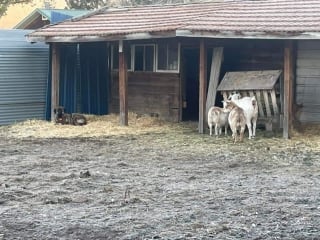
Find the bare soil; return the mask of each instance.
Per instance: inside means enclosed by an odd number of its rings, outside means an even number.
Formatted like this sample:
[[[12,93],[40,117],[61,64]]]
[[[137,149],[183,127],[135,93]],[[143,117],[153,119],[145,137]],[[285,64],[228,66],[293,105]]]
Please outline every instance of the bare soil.
[[[165,125],[163,130],[154,131],[147,129],[142,132],[129,131],[124,134],[106,134],[95,137],[80,136],[52,137],[48,130],[49,137],[15,137],[11,127],[0,127],[0,239],[253,239],[296,239],[303,240],[320,239],[320,142],[319,131],[312,130],[310,134],[297,134],[292,140],[284,140],[280,134],[270,134],[260,130],[256,139],[233,144],[230,136],[217,138],[199,134],[194,123]],[[65,130],[67,126],[54,126]]]

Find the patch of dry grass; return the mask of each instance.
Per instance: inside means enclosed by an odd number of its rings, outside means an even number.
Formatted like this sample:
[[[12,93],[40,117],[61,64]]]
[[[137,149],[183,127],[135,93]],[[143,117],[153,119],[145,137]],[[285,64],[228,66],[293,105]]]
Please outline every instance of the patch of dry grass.
[[[320,149],[320,124],[304,124],[299,127],[299,131],[295,129],[293,130],[292,135],[292,139],[296,141],[301,141],[304,143],[306,143],[312,146],[316,149]]]
[[[114,135],[139,134],[149,132],[163,132],[168,130],[172,125],[153,117],[147,116],[143,116],[133,113],[129,113],[129,126],[119,126],[119,115],[113,114],[101,116],[91,115],[86,115],[89,124],[83,126],[63,125],[41,120],[29,120],[8,126],[1,127],[1,131],[6,137],[13,138],[26,138],[30,137],[39,138],[52,138],[56,137],[60,138],[89,137],[100,137]]]
[[[199,149],[204,144],[209,143],[221,145],[222,144],[227,144],[232,142],[231,137],[215,139],[215,137],[208,138],[208,134],[202,135],[197,133],[197,122],[170,123],[163,121],[157,118],[144,115],[140,115],[130,112],[128,117],[129,119],[129,126],[119,126],[119,115],[113,114],[101,116],[91,115],[86,115],[89,124],[83,126],[63,125],[41,120],[30,120],[7,126],[0,127],[0,134],[8,138],[85,138],[96,138],[109,136],[130,135],[136,135],[150,133],[166,133],[166,139],[175,138],[179,145],[197,146]],[[306,146],[314,150],[320,150],[320,124],[309,124],[301,127],[302,130],[298,131],[294,130],[291,141],[283,141],[281,132],[275,135],[268,136],[265,131],[258,131],[256,141],[248,141],[245,139],[244,144],[256,148],[255,145],[276,146],[281,145],[280,148],[291,146],[300,145]],[[185,137],[177,137],[182,134]]]

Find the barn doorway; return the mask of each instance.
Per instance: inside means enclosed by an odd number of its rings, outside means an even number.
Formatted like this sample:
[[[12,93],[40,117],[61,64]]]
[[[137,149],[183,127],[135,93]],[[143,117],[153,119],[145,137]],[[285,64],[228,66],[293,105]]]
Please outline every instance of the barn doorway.
[[[183,48],[182,51],[182,99],[183,103],[182,110],[182,121],[197,121],[199,118],[199,48]]]

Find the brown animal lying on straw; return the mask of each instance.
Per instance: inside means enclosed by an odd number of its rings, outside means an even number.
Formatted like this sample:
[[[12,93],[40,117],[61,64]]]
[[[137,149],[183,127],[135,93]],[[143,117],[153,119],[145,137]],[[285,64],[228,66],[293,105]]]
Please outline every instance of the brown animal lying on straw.
[[[54,109],[55,119],[55,123],[58,124],[72,124],[77,126],[81,126],[87,124],[87,121],[84,115],[75,113],[71,114],[65,113],[65,111],[64,107],[59,106]]]

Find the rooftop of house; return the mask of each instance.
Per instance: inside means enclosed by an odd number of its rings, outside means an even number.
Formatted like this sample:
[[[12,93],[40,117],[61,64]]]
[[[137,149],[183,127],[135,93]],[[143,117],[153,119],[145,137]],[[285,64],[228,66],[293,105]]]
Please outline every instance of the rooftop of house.
[[[258,0],[254,1],[244,0],[234,0],[232,1],[224,1],[202,2],[186,4],[158,5],[153,5],[130,7],[108,8],[106,7],[82,16],[73,18],[57,24],[48,25],[26,36],[29,41],[62,42],[97,41],[156,38],[181,36],[188,37],[236,38],[277,39],[320,39],[320,1],[316,0]]]
[[[37,8],[34,10],[17,24],[17,25],[12,28],[17,29],[36,29],[37,27],[41,27],[44,25],[51,23],[55,23],[58,21],[59,17],[54,18],[56,17],[54,16],[64,16],[64,18],[60,18],[60,19],[65,20],[65,19],[74,17],[79,16],[85,14],[89,12],[88,10],[84,10],[62,9],[49,9]]]

